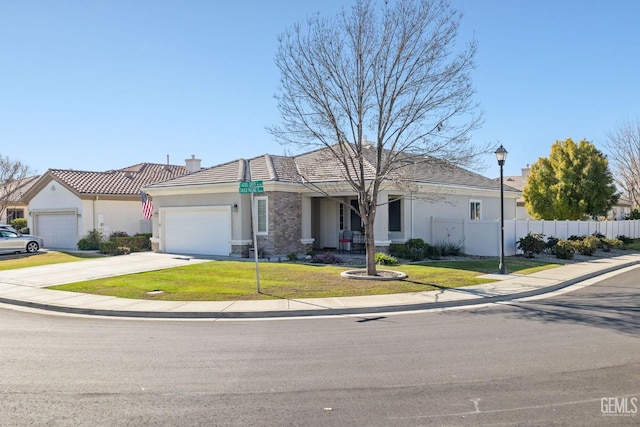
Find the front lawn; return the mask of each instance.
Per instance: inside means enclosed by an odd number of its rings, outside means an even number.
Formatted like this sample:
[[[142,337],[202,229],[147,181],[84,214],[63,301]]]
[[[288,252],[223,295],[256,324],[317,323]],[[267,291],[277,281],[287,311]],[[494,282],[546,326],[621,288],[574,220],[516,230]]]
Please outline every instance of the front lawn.
[[[379,268],[403,271],[410,276],[406,281],[376,281],[345,279],[339,273],[349,268],[337,266],[282,263],[260,263],[261,294],[256,292],[255,263],[239,261],[214,261],[182,267],[56,286],[52,289],[120,297],[124,298],[189,301],[211,301],[314,298],[355,296],[415,292],[476,285],[494,281],[477,277],[485,273],[496,272],[498,261],[445,261],[429,262],[418,265],[404,265]],[[535,260],[510,259],[506,262],[508,271],[528,274],[541,269],[552,268],[559,265]],[[147,294],[154,291],[163,291],[159,293]]]
[[[53,264],[78,261],[89,258],[93,258],[101,256],[93,253],[76,253],[52,252],[46,252],[41,251],[31,254],[16,254],[0,255],[0,270],[6,270]]]

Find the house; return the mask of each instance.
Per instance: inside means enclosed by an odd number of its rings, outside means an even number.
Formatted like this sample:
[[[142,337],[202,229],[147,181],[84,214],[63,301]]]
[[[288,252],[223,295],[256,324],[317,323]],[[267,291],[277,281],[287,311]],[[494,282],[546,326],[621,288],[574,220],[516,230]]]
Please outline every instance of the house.
[[[28,206],[24,199],[25,194],[39,178],[39,176],[31,176],[0,187],[0,202],[2,205],[0,208],[0,223],[4,223],[9,224],[12,220],[20,218],[26,218],[28,215]]]
[[[347,184],[340,166],[326,148],[294,156],[276,156],[267,154],[247,160],[241,159],[204,169],[198,172],[146,186],[143,190],[152,197],[154,207],[152,246],[154,250],[172,253],[247,256],[252,245],[252,205],[254,205],[258,250],[269,256],[280,256],[293,252],[304,253],[311,249],[338,249],[340,237],[344,231],[362,232],[362,223],[357,213],[349,208],[357,206],[357,196]],[[387,251],[391,243],[400,243],[412,238],[421,238],[431,243],[435,236],[431,219],[437,217],[495,221],[500,215],[500,185],[493,180],[442,161],[431,159],[418,165],[406,164],[412,180],[389,179],[380,191],[374,233],[377,250]],[[505,187],[505,216],[513,217],[520,192],[510,187]],[[262,181],[263,193],[240,193],[240,182]],[[368,161],[364,170],[374,171],[372,164]]]
[[[613,208],[608,213],[606,217],[607,220],[622,220],[630,214],[633,208],[633,203],[629,200],[623,197],[621,197]],[[522,191],[524,190],[530,170],[529,164],[526,167],[521,169],[521,175],[513,176],[504,176],[504,184]],[[532,218],[527,211],[522,193],[517,200],[516,215],[515,219],[530,219]]]
[[[151,224],[149,220],[144,219],[141,207],[140,189],[145,186],[196,171],[200,169],[200,160],[193,157],[187,160],[187,166],[149,163],[140,163],[120,169],[102,172],[80,171],[69,169],[50,169],[39,178],[24,195],[23,201],[28,204],[28,222],[31,232],[42,237],[47,248],[66,249],[74,249],[81,238],[86,237],[91,230],[95,229],[107,235],[115,231],[124,231],[131,235],[138,233],[151,233]]]

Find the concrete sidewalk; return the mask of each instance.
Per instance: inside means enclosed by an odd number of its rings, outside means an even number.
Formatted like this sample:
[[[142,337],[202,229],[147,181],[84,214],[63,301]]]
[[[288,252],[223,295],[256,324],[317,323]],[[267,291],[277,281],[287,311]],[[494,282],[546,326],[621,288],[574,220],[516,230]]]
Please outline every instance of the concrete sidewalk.
[[[213,258],[143,252],[123,256],[99,258],[84,261],[0,271],[0,303],[73,314],[127,317],[211,319],[220,318],[250,318],[299,317],[356,314],[369,314],[402,311],[410,311],[491,303],[529,297],[557,290],[594,277],[640,263],[640,254],[632,254],[610,258],[601,258],[569,265],[529,275],[483,275],[496,281],[484,285],[424,292],[372,296],[291,300],[287,299],[256,301],[211,301],[205,302],[136,300],[44,289],[49,286],[67,283],[182,266],[208,261]]]

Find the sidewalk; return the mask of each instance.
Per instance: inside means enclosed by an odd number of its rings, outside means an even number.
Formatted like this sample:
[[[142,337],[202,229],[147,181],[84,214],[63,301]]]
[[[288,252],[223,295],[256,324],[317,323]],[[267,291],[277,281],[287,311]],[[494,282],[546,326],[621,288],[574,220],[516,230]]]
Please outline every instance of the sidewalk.
[[[259,318],[324,316],[331,315],[364,314],[420,310],[482,304],[529,297],[557,290],[594,277],[640,263],[640,254],[632,254],[610,258],[602,258],[568,265],[529,275],[489,275],[483,276],[496,281],[482,285],[460,288],[412,293],[357,297],[321,298],[298,300],[232,301],[209,301],[205,302],[137,300],[43,289],[47,286],[168,268],[208,261],[212,258],[145,252],[122,256],[93,259],[84,261],[0,271],[0,303],[73,314],[126,317],[211,319],[220,318]]]

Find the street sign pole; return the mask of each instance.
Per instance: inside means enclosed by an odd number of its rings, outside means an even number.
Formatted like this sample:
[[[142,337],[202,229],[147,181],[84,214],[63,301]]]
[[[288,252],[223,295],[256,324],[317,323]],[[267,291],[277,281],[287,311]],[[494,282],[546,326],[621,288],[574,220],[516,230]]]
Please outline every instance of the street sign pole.
[[[254,253],[256,273],[256,277],[257,293],[261,293],[260,285],[259,268],[259,257],[257,241],[257,214],[255,211],[256,208],[254,198],[254,192],[251,192],[251,201],[252,223],[253,236],[254,248]]]
[[[258,221],[257,214],[257,207],[255,203],[254,196],[255,193],[260,193],[264,192],[263,181],[260,180],[256,181],[244,181],[239,183],[239,194],[251,194],[251,219],[253,235],[254,254],[256,269],[256,278],[257,292],[261,294],[259,271],[259,254],[257,240],[257,225]]]

